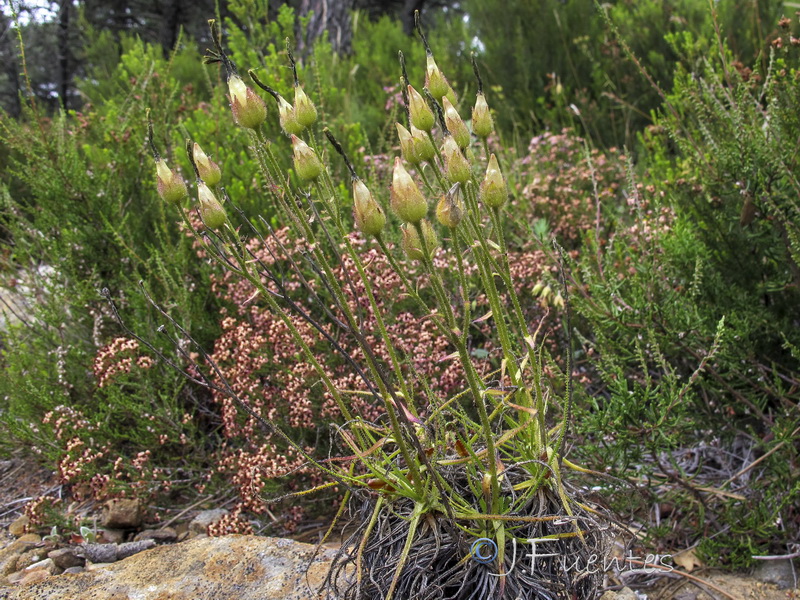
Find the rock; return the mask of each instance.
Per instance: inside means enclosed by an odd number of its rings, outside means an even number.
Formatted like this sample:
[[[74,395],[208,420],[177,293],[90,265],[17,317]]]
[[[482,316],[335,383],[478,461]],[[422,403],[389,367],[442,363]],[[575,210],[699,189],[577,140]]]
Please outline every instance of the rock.
[[[797,572],[793,564],[791,559],[782,559],[778,560],[764,560],[757,566],[753,575],[759,581],[776,585],[781,589],[795,588],[797,585]]]
[[[24,569],[27,572],[32,572],[38,570],[44,570],[48,572],[48,574],[54,574],[56,567],[53,560],[49,558],[34,563]]]
[[[84,544],[81,549],[81,553],[85,559],[93,563],[112,563],[116,561],[118,544]]]
[[[11,600],[178,600],[309,600],[318,598],[316,591],[324,582],[334,550],[324,549],[315,557],[315,546],[287,540],[233,535],[216,538],[195,538],[181,544],[159,546],[108,566],[65,577],[57,577],[9,590],[0,590],[0,599]]]
[[[20,537],[26,533],[27,526],[29,525],[30,521],[28,517],[24,515],[22,515],[15,520],[9,525],[8,530],[10,534],[16,537]]]
[[[70,567],[66,568],[63,572],[63,574],[76,574],[80,573],[84,571],[84,567],[78,566],[73,566],[75,567]]]
[[[188,538],[189,534],[189,523],[183,522],[174,527],[177,535],[177,542],[181,542]]]
[[[15,584],[22,580],[25,575],[25,571],[18,571],[10,574],[6,579],[8,584]],[[5,598],[4,596],[0,595],[0,598]]]
[[[166,527],[158,530],[145,530],[137,534],[134,538],[134,542],[151,539],[158,543],[172,543],[176,541],[178,536],[176,531],[170,527]]]
[[[122,543],[125,541],[126,531],[119,529],[107,528],[100,531],[98,535],[98,541],[105,543]]]
[[[19,582],[18,581],[19,585],[28,585],[37,583],[45,580],[53,574],[46,569],[35,569],[30,571],[25,570],[25,574]]]
[[[117,549],[116,560],[122,560],[133,555],[156,546],[156,540],[148,539],[146,540],[136,541],[117,545]]]
[[[195,535],[202,534],[206,534],[209,526],[216,522],[224,516],[228,514],[228,511],[224,509],[214,509],[202,511],[196,515],[189,525],[189,533]]]
[[[77,555],[77,549],[69,547],[70,548],[63,548],[49,552],[48,556],[59,569],[66,570],[73,567],[82,567],[85,563],[85,559]]]
[[[140,552],[156,546],[155,540],[149,539],[136,542],[132,542],[120,544],[84,544],[81,548],[81,552],[84,558],[94,563],[111,563],[128,557]]]
[[[101,521],[103,527],[122,529],[134,529],[141,526],[144,517],[142,504],[140,500],[136,498],[120,498],[109,500],[105,505]]]
[[[625,587],[618,591],[606,591],[600,598],[600,600],[639,600],[639,597],[634,591],[627,587]]]
[[[42,550],[38,548],[33,548],[23,552],[23,553],[19,555],[14,566],[14,570],[20,571],[25,569],[31,565],[40,561],[44,558]]]
[[[41,543],[42,539],[40,535],[33,533],[26,533],[19,537],[18,540],[20,542],[31,545]]]
[[[16,571],[16,562],[23,553],[31,549],[37,543],[42,540],[37,534],[25,534],[7,546],[0,551],[0,577],[5,577]]]

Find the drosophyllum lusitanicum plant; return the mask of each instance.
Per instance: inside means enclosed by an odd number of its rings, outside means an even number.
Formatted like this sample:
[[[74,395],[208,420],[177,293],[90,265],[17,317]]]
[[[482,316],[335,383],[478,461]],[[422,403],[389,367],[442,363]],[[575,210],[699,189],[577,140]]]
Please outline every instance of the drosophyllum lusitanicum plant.
[[[233,120],[249,132],[265,190],[279,210],[279,218],[304,245],[306,262],[295,262],[264,219],[246,218],[224,191],[220,169],[194,142],[187,142],[187,153],[196,174],[196,204],[186,210],[187,186],[155,152],[159,195],[179,212],[192,232],[191,214],[198,214],[204,226],[194,233],[223,268],[252,285],[253,297],[283,321],[318,380],[344,419],[335,432],[348,460],[326,460],[291,439],[281,427],[241,399],[207,355],[188,372],[197,382],[230,397],[244,411],[318,469],[330,483],[343,489],[357,531],[343,544],[326,583],[329,593],[350,599],[593,598],[600,576],[590,562],[604,555],[605,539],[596,510],[581,502],[562,477],[562,468],[577,468],[562,456],[572,400],[571,365],[566,365],[562,392],[557,395],[544,378],[540,332],[527,322],[512,278],[503,230],[508,193],[501,166],[487,143],[494,125],[476,67],[479,90],[471,112],[471,132],[461,116],[457,96],[436,63],[419,25],[417,29],[428,53],[423,92],[411,85],[400,53],[406,119],[396,125],[401,155],[395,158],[388,201],[361,179],[363,166],[352,164],[333,133],[320,124],[315,104],[303,88],[287,43],[287,54],[296,79],[292,104],[251,71],[249,85],[226,55],[215,23],[210,22],[216,49],[211,59],[224,67]],[[378,248],[421,319],[431,319],[460,367],[464,387],[449,398],[438,397],[427,381],[415,381],[409,357],[393,346],[386,322],[391,318],[369,273],[365,255]],[[383,417],[368,422],[352,407],[351,390],[340,389],[298,325],[298,319],[311,327],[353,373],[366,394],[382,407]],[[272,261],[253,250],[253,240],[289,259],[304,296],[316,302],[302,304]],[[490,373],[477,367],[469,343],[478,330],[494,337],[499,357]],[[262,124],[271,116],[258,88],[273,96],[284,138],[267,140]],[[345,161],[352,195],[344,198],[328,166],[335,160]],[[560,402],[560,422],[547,425],[548,405]],[[485,298],[490,312],[474,315],[475,297]],[[355,266],[353,279],[341,278],[339,267],[345,263]],[[543,545],[538,559],[529,560],[532,539]],[[282,168],[280,159],[291,151],[293,168]]]

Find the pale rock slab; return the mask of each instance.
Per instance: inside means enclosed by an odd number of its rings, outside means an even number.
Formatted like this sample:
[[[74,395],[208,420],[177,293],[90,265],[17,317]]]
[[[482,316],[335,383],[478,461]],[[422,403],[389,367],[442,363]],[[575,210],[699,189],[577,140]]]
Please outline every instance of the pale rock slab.
[[[180,544],[156,547],[96,570],[54,577],[13,588],[0,588],[0,600],[315,600],[321,597],[317,592],[324,581],[335,550],[324,548],[315,556],[315,546],[284,539],[234,535],[216,538],[196,538]]]

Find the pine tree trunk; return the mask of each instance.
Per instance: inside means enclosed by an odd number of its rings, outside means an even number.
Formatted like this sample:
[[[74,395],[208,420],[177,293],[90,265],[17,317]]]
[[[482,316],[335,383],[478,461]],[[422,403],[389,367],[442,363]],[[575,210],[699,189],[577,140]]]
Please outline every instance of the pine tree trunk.
[[[0,11],[0,60],[3,64],[6,76],[8,80],[8,89],[4,89],[0,90],[3,96],[3,106],[11,117],[15,117],[19,116],[21,109],[19,94],[20,92],[20,83],[18,67],[18,58],[15,46],[16,39],[11,29],[11,19],[2,11]]]
[[[335,52],[340,53],[347,53],[351,50],[352,32],[350,13],[355,7],[354,0],[299,0],[298,15],[305,16],[313,11],[313,15],[308,24],[305,39],[298,32],[297,39],[297,51],[301,54],[305,54],[317,38],[327,31],[329,40]]]
[[[59,5],[58,22],[58,39],[59,87],[60,101],[63,109],[67,111],[69,98],[71,78],[69,59],[69,44],[70,10],[72,7],[72,0],[61,0]]]
[[[171,0],[167,5],[164,12],[164,22],[161,34],[161,43],[164,51],[165,57],[169,56],[176,44],[181,21],[182,4],[181,0]]]

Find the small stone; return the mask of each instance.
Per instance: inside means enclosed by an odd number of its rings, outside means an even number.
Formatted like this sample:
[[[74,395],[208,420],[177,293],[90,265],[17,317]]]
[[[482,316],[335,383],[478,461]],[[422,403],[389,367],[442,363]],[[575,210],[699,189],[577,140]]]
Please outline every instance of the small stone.
[[[77,555],[76,549],[72,548],[62,548],[48,553],[48,558],[52,559],[55,564],[58,568],[66,570],[73,567],[82,567],[85,563],[85,559]]]
[[[85,566],[84,570],[91,572],[107,567],[112,566],[113,563],[90,563]]]
[[[156,542],[151,539],[144,540],[126,543],[118,545],[117,550],[116,559],[121,560],[138,553],[156,546]]]
[[[30,522],[29,517],[22,515],[15,520],[9,525],[8,530],[10,534],[16,537],[19,537],[25,534],[27,527]]]
[[[156,530],[145,530],[139,533],[134,537],[134,541],[136,542],[144,540],[151,539],[158,543],[172,543],[176,541],[178,536],[176,531],[171,526]]]
[[[781,559],[777,560],[763,560],[755,570],[754,577],[759,581],[776,585],[781,589],[785,589],[794,588],[797,584],[796,575],[797,571],[793,565],[791,559]]]
[[[121,560],[139,552],[152,548],[156,546],[156,542],[150,539],[145,540],[120,544],[84,544],[81,548],[81,553],[85,559],[93,563],[112,563],[116,561]]]
[[[177,536],[176,541],[181,542],[188,538],[190,532],[189,531],[188,523],[184,522],[177,525],[175,529]]]
[[[48,578],[51,574],[48,570],[44,569],[36,569],[31,571],[26,571],[24,576],[19,580],[19,585],[27,585],[43,581]]]
[[[52,574],[55,572],[56,568],[55,564],[53,560],[49,558],[44,559],[32,564],[24,569],[26,572],[30,572],[38,570],[46,570],[48,574]]]
[[[78,566],[73,566],[75,567],[71,567],[64,569],[63,574],[77,574],[81,573],[85,570],[84,567]]]
[[[144,517],[142,504],[140,500],[136,498],[119,498],[108,501],[105,506],[101,521],[103,527],[123,529],[132,529],[140,527]]]
[[[215,509],[202,511],[196,515],[189,525],[189,531],[193,534],[206,534],[209,526],[216,522],[224,516],[228,514],[228,511],[224,509]]]
[[[123,543],[125,540],[126,532],[121,529],[108,528],[100,531],[98,535],[98,541],[105,543]]]
[[[16,563],[20,556],[27,551],[31,550],[33,545],[40,541],[39,536],[34,534],[26,534],[0,550],[0,577],[7,576],[16,571]]]
[[[26,574],[24,571],[17,571],[19,572],[14,572],[9,575],[6,579],[8,584],[15,584],[22,580]]]
[[[40,549],[35,548],[26,551],[19,555],[14,566],[14,570],[19,571],[23,570],[32,565],[42,560],[44,557]]]

